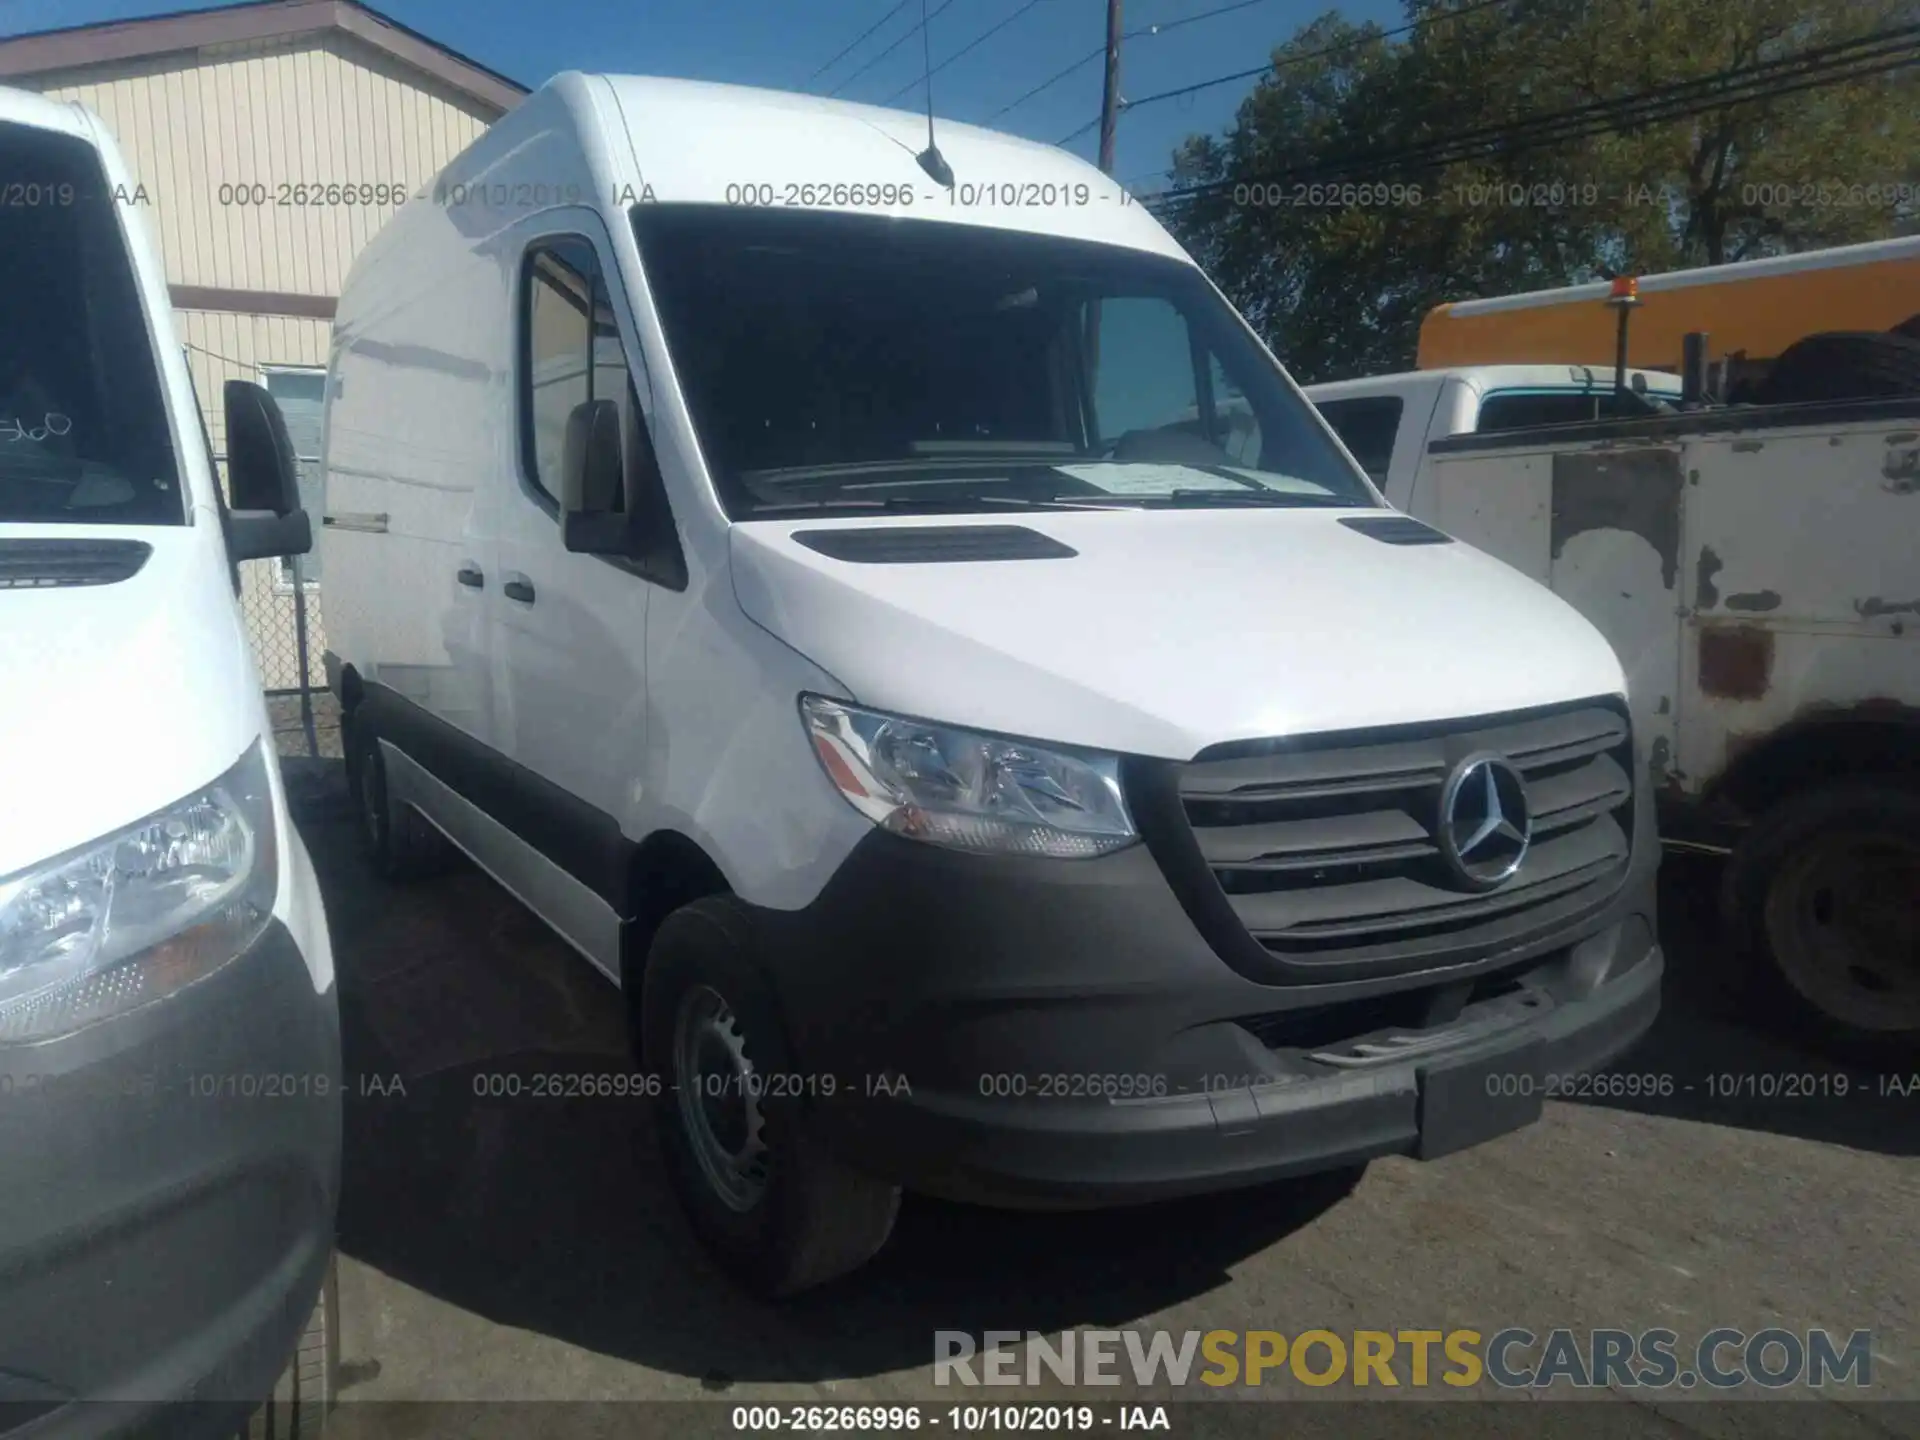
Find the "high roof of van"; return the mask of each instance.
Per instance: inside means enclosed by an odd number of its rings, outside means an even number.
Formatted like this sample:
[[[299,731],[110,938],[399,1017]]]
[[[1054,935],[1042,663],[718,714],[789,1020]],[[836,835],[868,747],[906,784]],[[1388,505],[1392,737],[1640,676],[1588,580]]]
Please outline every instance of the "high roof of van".
[[[441,192],[484,185],[492,198],[507,200],[498,221],[509,224],[559,191],[578,185],[603,209],[648,202],[764,205],[938,220],[1100,241],[1184,258],[1184,253],[1153,217],[1109,176],[1059,148],[948,120],[935,119],[935,139],[955,178],[951,190],[935,182],[915,160],[928,144],[926,115],[794,93],[679,79],[565,72],[548,81],[453,160],[436,182]]]

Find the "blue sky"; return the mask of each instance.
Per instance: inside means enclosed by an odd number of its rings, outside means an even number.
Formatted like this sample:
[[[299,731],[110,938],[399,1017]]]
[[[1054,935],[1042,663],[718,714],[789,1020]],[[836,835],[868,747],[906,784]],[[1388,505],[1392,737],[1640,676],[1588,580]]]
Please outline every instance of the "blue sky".
[[[681,76],[786,89],[838,90],[845,98],[917,108],[924,103],[916,82],[922,63],[918,34],[861,72],[920,18],[920,0],[912,0],[865,43],[816,80],[813,73],[894,6],[893,0],[431,0],[372,0],[374,9],[530,86],[568,68]],[[1020,107],[989,121],[994,112],[1103,44],[1106,0],[1038,0],[1002,30],[933,77],[937,113],[1054,143],[1098,116],[1103,68],[1096,59]],[[1123,49],[1122,95],[1141,96],[1260,65],[1274,45],[1326,9],[1392,26],[1402,18],[1398,0],[1255,0],[1244,8],[1161,35],[1132,38]],[[1123,115],[1116,145],[1116,175],[1136,191],[1156,188],[1173,147],[1190,132],[1222,130],[1249,87],[1244,80]],[[0,36],[197,7],[192,0],[0,0]],[[1028,3],[1024,0],[952,0],[929,26],[934,65]],[[1123,21],[1129,31],[1219,8],[1233,0],[1124,0]],[[1092,159],[1098,137],[1090,128],[1069,147]]]

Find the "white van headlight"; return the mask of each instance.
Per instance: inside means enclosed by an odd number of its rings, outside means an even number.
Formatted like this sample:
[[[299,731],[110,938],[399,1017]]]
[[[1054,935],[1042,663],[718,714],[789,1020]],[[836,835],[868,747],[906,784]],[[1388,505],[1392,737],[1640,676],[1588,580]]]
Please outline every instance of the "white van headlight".
[[[1119,784],[1117,757],[1066,751],[872,711],[805,694],[800,707],[822,768],[846,800],[880,827],[900,835],[966,851],[1087,859],[1121,848],[1138,838]]]
[[[232,961],[258,937],[270,918],[277,885],[276,842],[268,774],[261,742],[257,741],[225,775],[136,824],[31,869],[0,880],[0,1044],[47,1039],[164,998]]]

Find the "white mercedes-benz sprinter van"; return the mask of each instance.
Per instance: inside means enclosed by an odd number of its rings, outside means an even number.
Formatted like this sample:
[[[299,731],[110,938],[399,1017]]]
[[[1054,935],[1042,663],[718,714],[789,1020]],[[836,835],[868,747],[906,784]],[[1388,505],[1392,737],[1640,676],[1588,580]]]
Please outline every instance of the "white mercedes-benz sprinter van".
[[[1612,649],[1575,611],[1517,572],[1390,509],[1244,322],[1154,219],[1094,170],[1057,150],[967,128],[868,107],[700,83],[567,73],[546,84],[466,151],[362,253],[338,307],[326,418],[328,632],[368,840],[389,873],[462,849],[624,989],[672,1180],[698,1231],[739,1276],[787,1292],[859,1264],[887,1236],[901,1187],[1014,1206],[1101,1205],[1248,1184],[1393,1154],[1438,1155],[1526,1123],[1559,1077],[1611,1058],[1649,1025],[1659,1001],[1650,812]],[[1231,454],[1220,442],[1228,409],[1245,409]]]
[[[284,425],[265,390],[236,381],[225,394],[232,510],[224,502],[173,320],[163,273],[121,158],[98,119],[79,107],[0,89],[0,668],[0,1410],[38,1434],[231,1434],[273,1389],[315,1311],[331,1256],[340,1165],[342,1077],[332,955],[314,873],[287,811],[273,738],[238,601],[237,560],[305,551],[311,545]]]

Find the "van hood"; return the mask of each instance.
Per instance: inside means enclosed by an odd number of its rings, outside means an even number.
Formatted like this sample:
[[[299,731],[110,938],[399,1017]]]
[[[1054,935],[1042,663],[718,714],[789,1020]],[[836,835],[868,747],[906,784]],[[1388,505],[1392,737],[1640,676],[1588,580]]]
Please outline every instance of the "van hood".
[[[0,627],[0,878],[94,840],[175,801],[225,771],[266,728],[264,705],[246,644],[219,539],[204,528],[0,525]],[[135,542],[151,549],[130,575],[84,584],[45,585],[52,564],[6,552],[14,541]],[[139,557],[135,550],[98,573],[117,574]],[[22,589],[28,568],[42,574],[41,584]]]
[[[922,718],[1109,751],[1182,759],[1219,742],[1478,716],[1625,691],[1622,669],[1609,643],[1590,623],[1539,583],[1465,543],[1395,545],[1339,522],[1388,511],[1244,509],[1202,511],[1128,510],[741,522],[730,530],[735,591],[747,615],[835,677],[855,702]],[[1054,558],[877,563],[833,558],[813,546],[850,554],[863,543],[820,539],[820,532],[910,534],[908,530],[1013,525],[1047,538],[1012,542],[1013,550],[1072,549]]]

